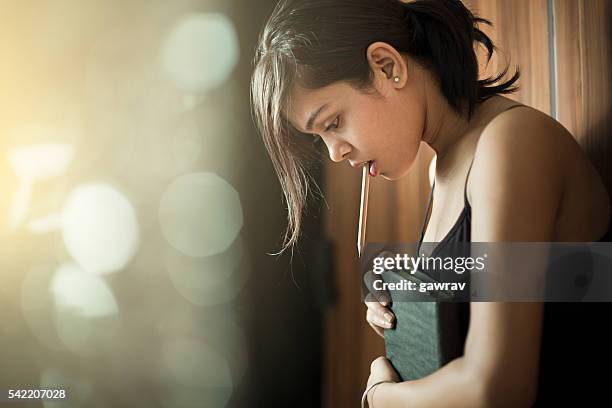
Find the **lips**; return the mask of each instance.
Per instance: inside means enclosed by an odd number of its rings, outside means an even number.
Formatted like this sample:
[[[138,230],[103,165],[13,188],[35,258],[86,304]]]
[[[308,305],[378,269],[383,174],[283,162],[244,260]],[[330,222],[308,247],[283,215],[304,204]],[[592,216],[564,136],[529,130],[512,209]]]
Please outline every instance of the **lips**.
[[[350,161],[350,165],[354,168],[357,168],[362,166],[369,162],[368,161],[358,162],[354,162]]]
[[[372,177],[376,177],[379,173],[379,168],[378,170],[377,164],[375,160],[368,160],[370,161],[358,162],[350,162],[350,165],[354,168],[363,167],[361,166],[367,165],[369,173]]]
[[[369,172],[372,177],[376,177],[378,175],[378,171],[377,164],[375,160],[372,160],[368,162],[369,164]]]

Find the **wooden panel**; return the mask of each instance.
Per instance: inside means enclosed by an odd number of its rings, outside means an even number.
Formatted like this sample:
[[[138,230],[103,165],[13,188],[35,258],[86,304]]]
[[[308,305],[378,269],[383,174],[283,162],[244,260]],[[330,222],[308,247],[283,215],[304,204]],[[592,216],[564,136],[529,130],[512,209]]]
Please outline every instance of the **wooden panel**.
[[[334,268],[337,293],[337,303],[327,316],[326,325],[326,406],[358,406],[360,395],[369,372],[369,364],[374,357],[383,353],[380,340],[378,345],[367,330],[371,330],[365,321],[365,306],[361,301],[359,265],[357,255],[356,242],[360,195],[361,172],[347,165],[339,165],[328,161],[325,170],[327,177],[325,195],[330,208],[326,215],[325,221],[328,235],[334,246]],[[373,206],[370,210],[369,230],[379,229],[374,221],[379,210]],[[373,197],[377,195],[377,187],[382,187],[377,183],[371,183]]]
[[[571,132],[590,158],[604,180],[609,193],[612,198],[612,168],[610,164],[612,157],[612,145],[610,138],[612,131],[612,88],[612,41],[610,27],[612,19],[612,3],[607,0],[555,0],[554,5],[556,25],[557,83],[557,106],[558,120]]]
[[[511,64],[509,72],[511,76],[517,63],[521,71],[521,76],[519,83],[521,89],[516,93],[507,97],[533,107],[547,114],[551,114],[550,93],[550,78],[548,24],[547,0],[465,0],[464,2],[473,13],[489,20],[493,23],[493,28],[485,24],[480,25],[481,30],[487,34],[498,48],[487,67],[484,64],[486,60],[483,46],[478,48],[482,75],[491,76],[492,74],[501,72],[508,62]]]

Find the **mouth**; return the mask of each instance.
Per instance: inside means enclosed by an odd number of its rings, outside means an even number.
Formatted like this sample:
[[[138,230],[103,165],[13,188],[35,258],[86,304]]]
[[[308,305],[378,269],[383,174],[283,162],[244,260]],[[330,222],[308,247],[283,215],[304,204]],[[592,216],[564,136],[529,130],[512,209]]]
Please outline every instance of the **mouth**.
[[[352,162],[349,164],[354,168],[360,168],[366,165],[368,166],[368,169],[369,173],[372,177],[376,177],[379,173],[378,167],[377,166],[377,162],[374,160],[371,160],[362,162],[358,163]]]
[[[370,176],[375,177],[378,175],[378,169],[377,164],[375,160],[371,160],[367,162],[369,167],[369,172]]]

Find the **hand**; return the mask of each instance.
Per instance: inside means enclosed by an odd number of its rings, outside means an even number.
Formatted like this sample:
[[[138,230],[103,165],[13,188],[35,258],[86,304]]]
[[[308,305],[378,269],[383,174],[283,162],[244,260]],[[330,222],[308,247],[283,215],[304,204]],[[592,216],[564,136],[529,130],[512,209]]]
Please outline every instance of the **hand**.
[[[371,369],[367,384],[367,387],[380,381],[389,381],[395,383],[399,382],[401,379],[389,360],[385,356],[380,356],[371,363]],[[368,405],[373,408],[374,405],[372,399],[375,390],[383,384],[374,387],[368,394]]]
[[[384,329],[391,329],[395,327],[395,317],[389,307],[389,303],[390,297],[387,291],[379,290],[374,290],[374,281],[381,278],[380,276],[375,274],[371,271],[369,271],[364,274],[364,282],[368,291],[368,292],[365,298],[365,303],[367,307],[366,314],[366,321],[378,335],[384,338]]]
[[[367,307],[366,314],[366,321],[378,335],[384,338],[384,329],[391,329],[395,327],[395,317],[391,310],[387,307],[389,303],[383,298],[379,299],[372,299],[372,301],[366,300],[365,303]]]

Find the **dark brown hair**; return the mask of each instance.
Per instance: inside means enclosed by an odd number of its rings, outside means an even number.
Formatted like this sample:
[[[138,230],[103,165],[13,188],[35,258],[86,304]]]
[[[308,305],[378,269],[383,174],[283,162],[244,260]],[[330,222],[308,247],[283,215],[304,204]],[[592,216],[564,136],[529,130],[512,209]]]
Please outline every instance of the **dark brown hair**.
[[[418,0],[407,2],[396,0],[281,0],[276,6],[260,34],[255,53],[251,86],[252,115],[278,176],[288,207],[288,225],[280,253],[296,243],[300,233],[302,216],[309,193],[309,174],[306,168],[306,160],[312,157],[301,141],[305,136],[291,125],[286,114],[291,108],[290,92],[296,84],[306,89],[318,89],[342,80],[360,92],[372,93],[372,72],[365,54],[368,46],[377,41],[387,42],[399,52],[408,55],[432,73],[449,105],[461,115],[471,118],[476,104],[496,94],[512,93],[518,89],[514,84],[520,76],[518,67],[510,79],[496,85],[507,73],[508,66],[497,76],[478,80],[478,60],[473,46],[481,44],[486,48],[488,63],[496,47],[478,27],[478,22],[492,25],[490,21],[473,15],[459,0]]]

